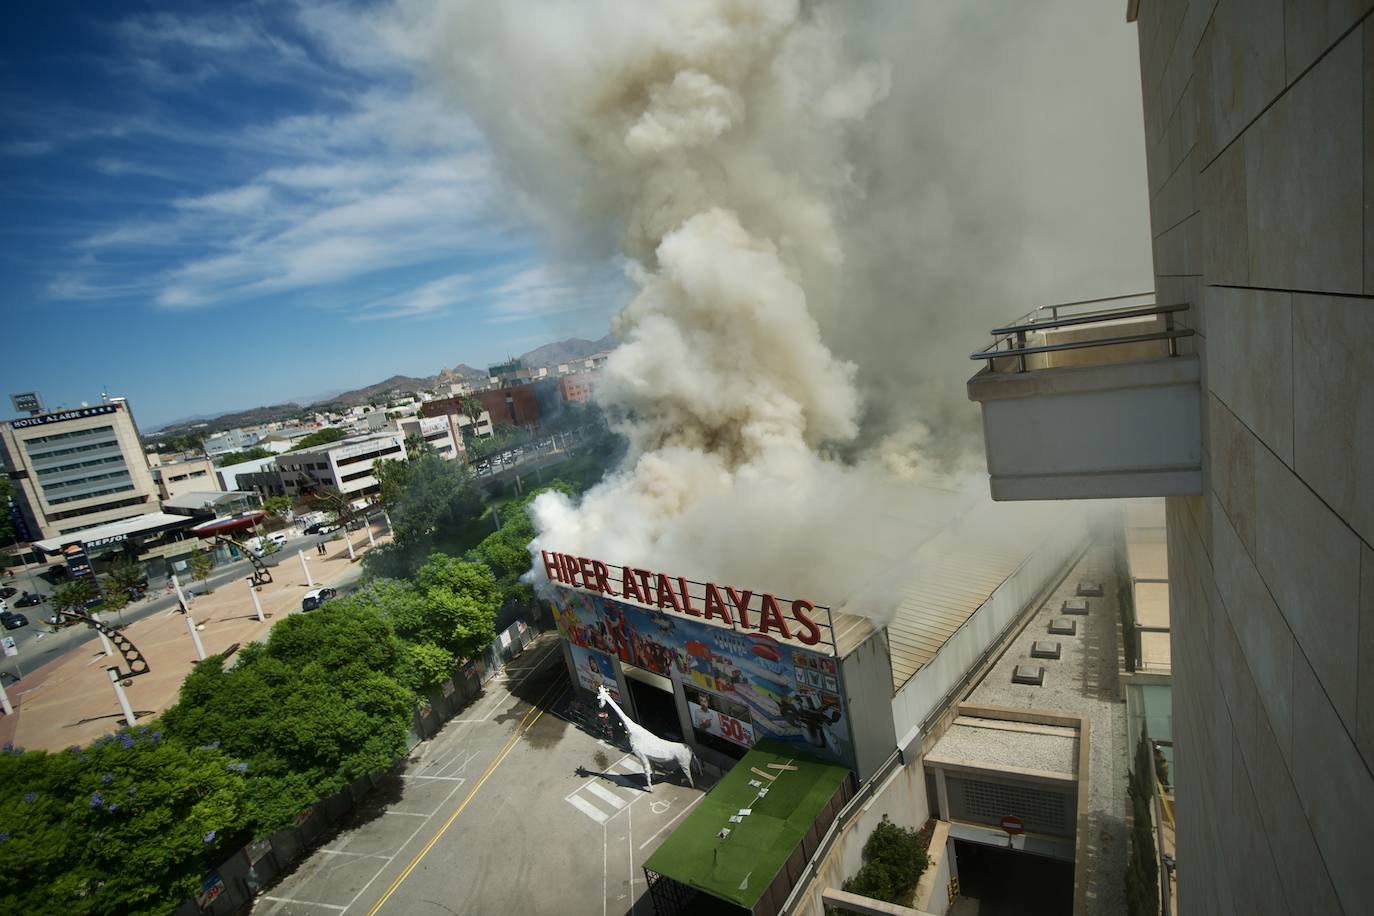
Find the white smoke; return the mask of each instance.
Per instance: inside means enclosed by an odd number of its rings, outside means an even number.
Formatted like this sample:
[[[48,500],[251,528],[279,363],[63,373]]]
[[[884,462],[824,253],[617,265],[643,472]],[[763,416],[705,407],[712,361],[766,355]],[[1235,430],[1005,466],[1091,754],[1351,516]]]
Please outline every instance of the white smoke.
[[[856,364],[837,357],[827,345],[817,317],[837,336],[884,335],[882,324],[845,328],[845,314],[866,322],[886,303],[846,303],[846,294],[870,295],[880,284],[846,277],[846,239],[864,236],[846,218],[893,203],[865,199],[852,151],[867,119],[892,91],[891,68],[882,59],[852,60],[854,41],[840,18],[850,10],[788,0],[529,0],[525,2],[414,3],[410,8],[415,38],[485,134],[511,182],[512,201],[547,231],[551,250],[588,259],[623,253],[638,292],[612,325],[621,343],[609,359],[596,395],[630,443],[625,463],[576,503],[552,494],[536,500],[537,550],[549,549],[837,603],[984,496],[987,488],[966,448],[941,449],[944,403],[889,419],[874,437],[861,435],[865,417]],[[872,350],[888,354],[902,342],[887,339]],[[913,352],[945,345],[912,340]],[[966,352],[977,337],[955,343]]]

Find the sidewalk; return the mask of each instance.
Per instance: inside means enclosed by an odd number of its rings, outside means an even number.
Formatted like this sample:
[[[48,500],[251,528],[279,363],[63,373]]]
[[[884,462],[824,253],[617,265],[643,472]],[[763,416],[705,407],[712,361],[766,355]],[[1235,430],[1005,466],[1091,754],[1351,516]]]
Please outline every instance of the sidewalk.
[[[119,653],[106,657],[98,640],[78,647],[6,687],[15,714],[0,717],[0,740],[28,749],[60,750],[73,745],[82,745],[125,724],[105,668],[115,665],[127,670]],[[190,612],[207,655],[225,652],[233,645],[263,639],[275,621],[300,610],[301,597],[309,588],[295,550],[290,550],[272,570],[273,580],[257,592],[267,621],[258,621],[246,580],[229,582],[192,600]],[[125,691],[140,723],[176,703],[181,684],[198,658],[184,616],[175,608],[132,623],[122,631],[148,661],[150,671],[131,680]],[[356,580],[362,569],[350,560],[343,540],[328,541],[328,554],[320,557],[312,546],[304,549],[314,586],[328,585],[338,587]],[[369,548],[365,530],[349,532],[359,561]],[[372,531],[379,546],[390,541],[379,533],[386,526],[379,524]],[[183,583],[185,589],[199,592],[199,583]]]

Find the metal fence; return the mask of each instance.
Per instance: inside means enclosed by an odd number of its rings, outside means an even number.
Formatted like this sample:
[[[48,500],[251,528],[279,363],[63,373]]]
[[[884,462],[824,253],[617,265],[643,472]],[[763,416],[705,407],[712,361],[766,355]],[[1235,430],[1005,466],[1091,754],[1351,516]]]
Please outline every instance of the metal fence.
[[[251,904],[258,892],[269,885],[347,817],[381,781],[404,762],[399,758],[390,769],[365,775],[339,791],[299,813],[295,824],[262,838],[256,838],[203,876],[200,892],[182,902],[172,916],[233,916]],[[450,678],[433,690],[413,713],[407,751],[436,734],[445,723],[479,695],[484,684],[500,673],[505,664],[522,653],[541,633],[538,611],[530,611],[528,620],[519,619],[500,632],[481,658],[457,665]]]

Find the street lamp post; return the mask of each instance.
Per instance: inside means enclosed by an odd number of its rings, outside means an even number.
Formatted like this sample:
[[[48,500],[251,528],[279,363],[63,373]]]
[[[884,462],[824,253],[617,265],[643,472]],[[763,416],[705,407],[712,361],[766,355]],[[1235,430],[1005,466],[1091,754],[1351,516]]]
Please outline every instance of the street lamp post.
[[[351,542],[351,536],[345,527],[344,534],[344,538],[346,545],[349,558],[352,563],[356,558],[354,548]]]
[[[264,622],[265,618],[256,589],[253,578],[250,576],[246,578],[258,620]]]
[[[300,561],[306,580],[308,589],[314,587],[313,580],[302,548],[298,553],[298,557]]]
[[[195,622],[188,609],[186,616],[186,623],[197,653],[199,660],[205,660],[206,654],[203,645],[197,631]]]
[[[106,669],[116,696],[124,715],[126,724],[132,727],[135,723],[135,715],[121,683],[121,676],[120,669],[114,665]]]

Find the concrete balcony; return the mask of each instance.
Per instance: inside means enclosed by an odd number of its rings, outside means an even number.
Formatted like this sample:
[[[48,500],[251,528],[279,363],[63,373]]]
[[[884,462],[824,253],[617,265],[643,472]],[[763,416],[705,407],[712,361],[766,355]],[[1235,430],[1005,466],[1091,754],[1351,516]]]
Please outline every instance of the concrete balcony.
[[[1191,346],[1192,329],[1176,327],[1175,315],[1188,305],[1155,305],[1152,293],[1045,307],[994,331],[992,344],[970,356],[986,364],[967,384],[969,398],[982,404],[986,455],[994,500],[1089,499],[1200,494],[1201,486],[1200,366]]]

